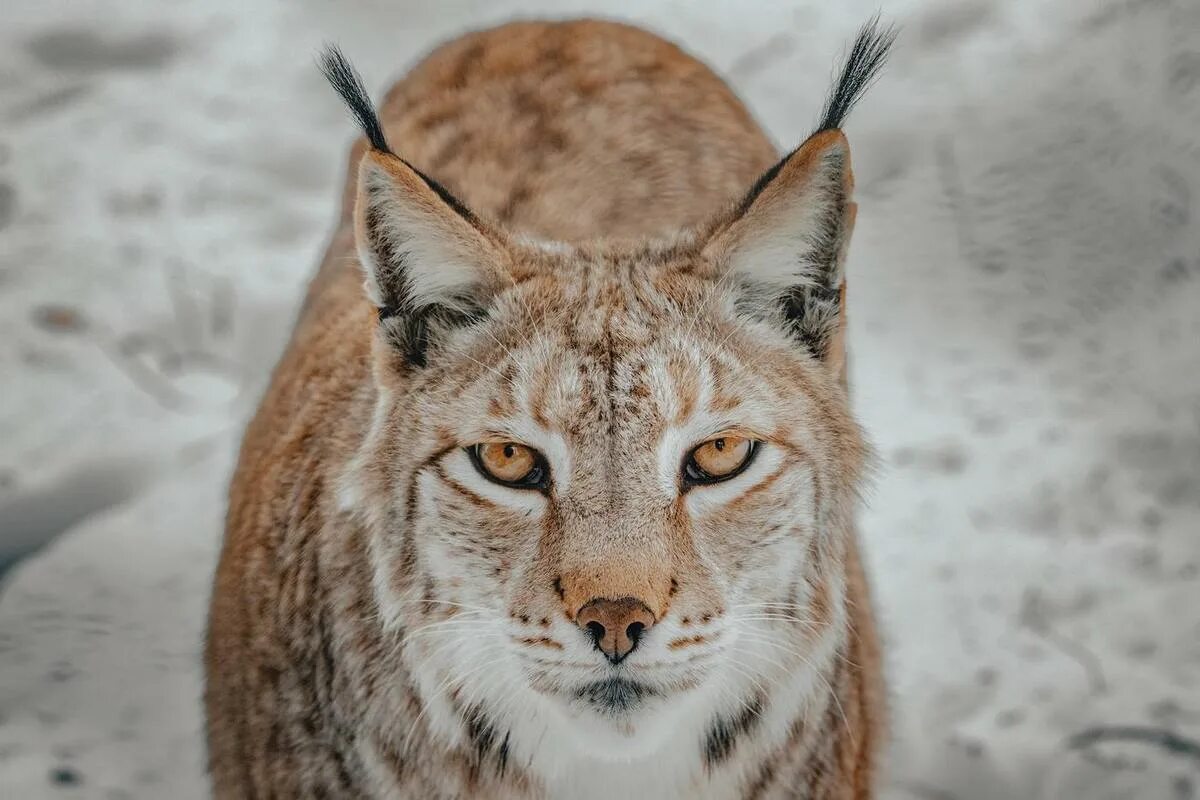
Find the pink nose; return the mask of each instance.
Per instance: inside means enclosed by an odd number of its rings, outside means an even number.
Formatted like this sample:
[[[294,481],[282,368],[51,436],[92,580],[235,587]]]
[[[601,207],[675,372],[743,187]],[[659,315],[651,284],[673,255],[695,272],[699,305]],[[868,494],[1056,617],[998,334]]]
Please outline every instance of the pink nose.
[[[596,646],[612,664],[617,665],[635,649],[640,639],[655,623],[654,615],[644,603],[631,596],[613,600],[601,598],[591,600],[580,609],[576,617],[576,624],[591,637]]]

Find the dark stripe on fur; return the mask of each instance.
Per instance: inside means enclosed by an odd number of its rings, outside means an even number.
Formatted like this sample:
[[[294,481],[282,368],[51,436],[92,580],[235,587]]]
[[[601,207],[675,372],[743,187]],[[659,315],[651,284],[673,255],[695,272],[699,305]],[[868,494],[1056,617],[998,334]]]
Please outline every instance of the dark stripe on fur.
[[[505,736],[498,742],[499,736],[496,727],[481,705],[475,705],[465,710],[463,717],[467,737],[472,745],[471,774],[472,782],[477,782],[485,765],[492,764],[501,777],[506,770],[509,756],[509,746],[510,734],[506,732]]]
[[[718,716],[711,727],[705,739],[703,756],[707,767],[711,769],[717,767],[731,755],[739,738],[749,733],[761,719],[764,703],[762,696],[755,695],[740,713],[733,719]]]
[[[425,471],[434,466],[451,451],[458,449],[459,445],[456,443],[444,446],[432,454],[413,471],[409,482],[406,500],[403,534],[410,539],[413,535],[419,499],[417,493],[420,477]]]
[[[775,178],[785,164],[799,148],[795,148],[762,174],[740,202],[736,211],[737,218],[743,215],[750,209],[756,199]]]
[[[411,169],[455,212],[469,223],[478,228],[480,224],[478,219],[474,213],[442,184],[419,169],[406,160],[400,159]]]

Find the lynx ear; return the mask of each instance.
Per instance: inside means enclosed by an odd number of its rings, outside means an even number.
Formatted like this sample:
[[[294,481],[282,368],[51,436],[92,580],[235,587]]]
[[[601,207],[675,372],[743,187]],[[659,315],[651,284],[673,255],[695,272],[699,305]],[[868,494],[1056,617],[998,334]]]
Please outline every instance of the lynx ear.
[[[496,290],[506,264],[502,237],[480,221],[452,193],[389,150],[381,125],[356,72],[337,49],[330,46],[323,55],[321,65],[327,77],[357,119],[371,146],[360,160],[354,218],[357,246],[368,296],[378,308],[381,325],[391,342],[400,347],[410,363],[423,367],[430,338],[440,329],[469,323],[478,316]]]
[[[505,262],[505,252],[496,234],[486,228],[446,191],[396,156],[370,151],[361,159],[354,217],[358,254],[366,276],[367,294],[379,309],[380,320],[396,343],[403,346],[410,361],[423,366],[431,327],[467,324],[479,315],[497,289]]]
[[[719,274],[739,287],[743,307],[758,316],[779,321],[813,354],[840,372],[843,361],[844,258],[857,210],[852,200],[853,179],[848,144],[840,129],[845,117],[877,75],[896,36],[891,29],[879,30],[877,18],[862,28],[825,106],[817,132],[770,169],[756,183],[732,214],[716,226],[704,252]]]
[[[839,130],[817,133],[768,173],[739,209],[734,219],[711,239],[706,247],[707,260],[738,287],[742,307],[755,315],[780,321],[815,356],[825,359],[839,329],[843,274],[842,264],[856,209],[851,201],[852,181],[847,143]]]

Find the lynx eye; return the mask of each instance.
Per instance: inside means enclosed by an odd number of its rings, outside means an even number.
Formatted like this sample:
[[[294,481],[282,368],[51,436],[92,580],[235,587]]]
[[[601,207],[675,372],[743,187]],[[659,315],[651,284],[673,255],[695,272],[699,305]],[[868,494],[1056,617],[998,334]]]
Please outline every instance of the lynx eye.
[[[684,474],[685,482],[692,485],[714,483],[730,479],[743,471],[752,461],[757,448],[757,442],[741,436],[726,435],[706,441],[693,449],[688,455],[684,465]]]
[[[548,477],[548,469],[541,454],[528,446],[512,442],[480,443],[468,449],[478,470],[487,478],[497,483],[516,488],[544,488]]]

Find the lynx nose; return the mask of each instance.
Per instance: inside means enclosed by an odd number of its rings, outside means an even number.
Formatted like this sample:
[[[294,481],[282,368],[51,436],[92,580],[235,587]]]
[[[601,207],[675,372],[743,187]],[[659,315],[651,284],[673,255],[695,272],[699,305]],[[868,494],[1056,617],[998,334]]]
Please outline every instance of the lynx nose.
[[[593,599],[582,607],[576,617],[576,624],[591,637],[596,646],[614,666],[618,664],[635,649],[641,636],[655,624],[654,615],[644,603],[632,597],[614,599]]]

